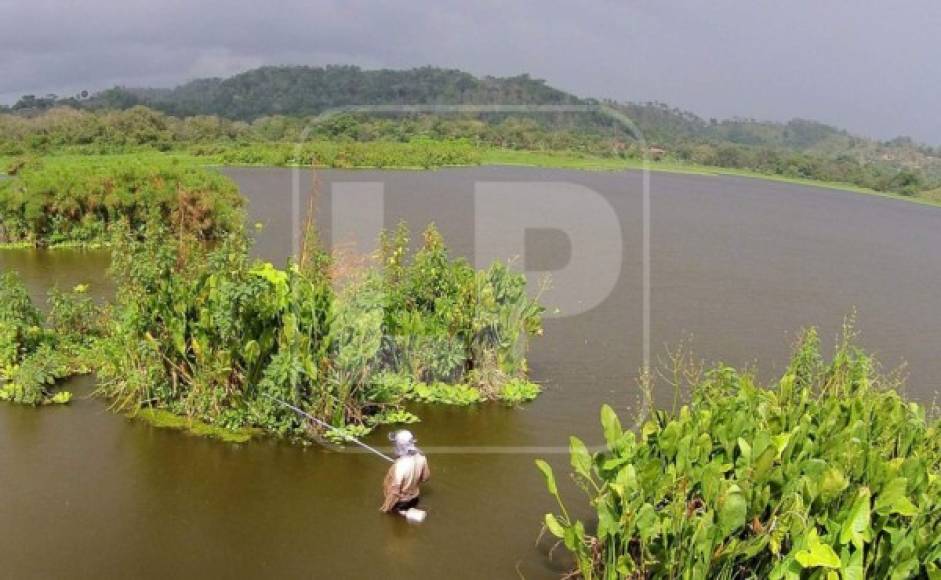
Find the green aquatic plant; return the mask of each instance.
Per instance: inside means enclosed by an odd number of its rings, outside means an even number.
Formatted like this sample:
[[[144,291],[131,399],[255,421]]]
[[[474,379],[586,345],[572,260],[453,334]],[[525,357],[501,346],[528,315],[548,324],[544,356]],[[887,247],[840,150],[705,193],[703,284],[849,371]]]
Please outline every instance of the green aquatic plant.
[[[54,390],[56,383],[62,379],[89,371],[90,354],[99,332],[99,308],[85,295],[86,287],[79,287],[69,293],[52,290],[48,298],[49,314],[46,318],[34,305],[23,283],[15,273],[9,271],[0,276],[0,400],[29,405],[70,402],[70,392]]]
[[[200,239],[213,240],[242,227],[242,200],[234,183],[217,172],[173,159],[150,157],[144,159],[128,158],[91,158],[86,160],[48,159],[23,165],[14,179],[0,181],[0,244],[30,244],[38,246],[73,245],[99,245],[109,240],[109,230],[116,222],[127,222],[134,231],[150,220],[158,220],[180,235],[190,235]]]
[[[502,386],[498,396],[499,399],[508,405],[518,405],[536,399],[543,389],[537,384],[521,379],[513,379]]]
[[[468,385],[439,383],[428,384],[422,383],[416,383],[406,397],[409,400],[425,403],[432,403],[461,406],[467,406],[482,402],[486,399],[480,390]]]
[[[941,574],[941,449],[938,423],[927,420],[924,408],[901,397],[896,380],[877,373],[873,359],[853,345],[847,332],[829,363],[824,363],[815,331],[805,333],[783,378],[770,389],[758,387],[753,376],[721,365],[711,370],[693,390],[691,402],[674,413],[658,411],[636,431],[624,430],[615,412],[606,405],[601,412],[605,448],[592,453],[581,440],[571,437],[571,464],[575,481],[587,494],[598,524],[591,526],[575,518],[562,502],[552,469],[543,461],[538,462],[549,490],[559,503],[560,513],[545,515],[545,527],[574,555],[580,575],[586,578],[739,578],[935,578]]]
[[[184,431],[193,435],[212,438],[229,443],[245,443],[257,435],[259,431],[245,428],[233,430],[214,426],[160,409],[150,408],[142,408],[134,413],[131,418],[141,420],[154,426],[160,428]]]
[[[0,369],[9,367],[18,363],[38,346],[42,337],[42,315],[33,303],[24,284],[16,273],[11,271],[0,274]]]

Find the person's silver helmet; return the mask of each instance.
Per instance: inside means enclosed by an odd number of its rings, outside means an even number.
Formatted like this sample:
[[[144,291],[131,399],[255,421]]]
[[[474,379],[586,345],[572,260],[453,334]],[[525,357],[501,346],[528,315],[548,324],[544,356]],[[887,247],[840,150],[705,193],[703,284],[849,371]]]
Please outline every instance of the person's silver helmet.
[[[403,429],[390,433],[389,438],[393,443],[395,451],[398,456],[404,456],[419,451],[416,445],[417,440],[410,431]]]

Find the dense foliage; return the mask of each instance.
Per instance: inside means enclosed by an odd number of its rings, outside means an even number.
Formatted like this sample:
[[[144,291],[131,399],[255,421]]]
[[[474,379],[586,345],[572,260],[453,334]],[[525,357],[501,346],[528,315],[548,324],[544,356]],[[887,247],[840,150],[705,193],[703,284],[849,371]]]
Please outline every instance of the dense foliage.
[[[118,222],[127,222],[136,230],[149,220],[156,220],[169,225],[173,230],[205,240],[216,239],[224,233],[241,227],[243,216],[240,209],[243,203],[233,182],[216,172],[191,164],[159,158],[125,159],[83,159],[79,161],[54,160],[21,162],[16,168],[16,178],[0,182],[0,243],[21,243],[43,246],[59,244],[100,244],[108,239],[110,226]]]
[[[844,337],[828,365],[822,360],[815,332],[806,333],[781,381],[771,390],[757,387],[753,376],[721,366],[706,374],[692,392],[692,401],[675,413],[659,411],[636,432],[624,431],[610,406],[601,411],[606,448],[592,455],[576,437],[571,439],[571,461],[576,482],[586,491],[597,516],[597,527],[590,533],[586,525],[570,516],[560,498],[551,467],[540,461],[550,491],[559,501],[561,515],[546,515],[546,526],[575,556],[580,574],[587,578],[707,578],[936,578],[941,572],[941,450],[937,423],[928,423],[924,408],[905,400],[896,390],[897,382],[877,374],[873,361]]]
[[[48,316],[44,316],[33,304],[24,285],[14,272],[6,272],[0,278],[0,399],[27,405],[68,402],[71,396],[67,391],[55,391],[57,380],[88,371],[87,365],[95,340],[99,335],[99,309],[85,293],[86,288],[78,287],[67,294],[54,289],[49,293]]]
[[[280,434],[303,434],[303,424],[298,416],[263,395],[287,401],[349,433],[360,434],[381,423],[417,420],[402,408],[408,400],[463,404],[497,398],[513,403],[534,398],[539,389],[526,381],[526,337],[539,331],[542,308],[525,294],[525,278],[499,263],[477,272],[464,261],[451,259],[438,232],[430,226],[419,251],[410,255],[406,228],[384,237],[378,266],[357,268],[341,267],[320,250],[311,231],[302,257],[284,269],[249,259],[244,236],[232,235],[211,248],[180,241],[153,225],[143,235],[121,232],[114,245],[113,268],[119,287],[96,370],[101,382],[100,390],[121,409],[158,408],[227,429],[260,428]]]

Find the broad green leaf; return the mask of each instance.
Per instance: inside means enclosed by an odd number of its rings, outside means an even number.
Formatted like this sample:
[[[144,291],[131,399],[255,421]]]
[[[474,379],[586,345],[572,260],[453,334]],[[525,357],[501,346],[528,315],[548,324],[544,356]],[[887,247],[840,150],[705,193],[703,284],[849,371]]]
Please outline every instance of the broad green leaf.
[[[790,440],[790,433],[782,433],[771,438],[777,450],[779,456],[781,455],[787,446]]]
[[[597,534],[600,538],[604,538],[608,536],[615,537],[619,529],[618,520],[612,512],[607,503],[601,502],[596,507],[598,518],[598,523]]]
[[[914,577],[919,568],[919,562],[917,558],[910,558],[903,561],[896,562],[893,567],[890,578],[892,580],[905,580]]]
[[[603,405],[601,411],[601,421],[605,439],[609,447],[613,449],[623,433],[620,421],[614,410],[608,405]]]
[[[545,514],[545,523],[546,527],[552,535],[560,539],[563,539],[565,531],[563,526],[553,514]]]
[[[846,564],[842,567],[841,572],[843,580],[864,580],[865,577],[863,565],[863,549],[858,549],[853,551]]]
[[[564,528],[564,535],[563,539],[565,545],[570,551],[575,552],[583,545],[585,538],[585,533],[583,525],[579,520],[573,525]]]
[[[646,421],[641,428],[641,436],[643,440],[647,440],[651,436],[659,431],[659,427],[655,422],[651,421]]]
[[[906,496],[907,478],[895,478],[883,487],[883,488],[876,498],[875,505],[875,511],[881,515],[886,515],[897,514],[909,517],[913,516],[917,514],[917,508]]]
[[[754,480],[761,480],[766,476],[773,466],[774,462],[778,455],[777,451],[774,447],[768,446],[754,462]]]
[[[849,485],[847,480],[842,471],[834,467],[830,467],[823,475],[820,481],[819,490],[821,495],[826,499],[831,499],[846,489]]]
[[[718,524],[723,536],[727,536],[733,531],[744,525],[747,517],[747,503],[738,486],[733,485],[720,500],[720,506],[718,512]]]
[[[812,529],[807,538],[807,543],[804,549],[800,550],[795,554],[795,558],[800,565],[804,568],[813,568],[820,567],[838,569],[841,567],[841,562],[839,557],[832,547],[820,541],[816,529]]]
[[[632,465],[626,465],[619,470],[615,479],[615,483],[620,489],[619,494],[623,497],[635,491],[638,487],[636,468]]]
[[[559,497],[557,485],[552,468],[543,460],[536,460],[536,464],[544,476],[548,490],[551,494],[557,498]]]
[[[587,479],[590,478],[590,474],[592,459],[584,443],[579,438],[572,436],[570,439],[570,452],[571,464],[576,473]]]
[[[870,521],[871,517],[870,510],[870,492],[868,488],[864,487],[859,490],[859,492],[841,529],[840,538],[840,543],[844,544],[851,542],[860,552],[863,548],[864,544],[871,540],[871,534]]]
[[[655,509],[651,504],[645,503],[638,511],[635,522],[635,525],[642,540],[647,541],[658,535],[660,531],[659,520]]]

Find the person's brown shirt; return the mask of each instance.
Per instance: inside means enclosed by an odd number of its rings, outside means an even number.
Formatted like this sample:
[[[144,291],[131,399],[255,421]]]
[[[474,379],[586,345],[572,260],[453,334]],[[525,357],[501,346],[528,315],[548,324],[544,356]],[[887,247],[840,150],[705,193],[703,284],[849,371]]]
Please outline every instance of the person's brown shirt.
[[[383,485],[385,499],[381,509],[386,512],[391,512],[397,503],[409,501],[419,496],[420,492],[419,488],[420,484],[428,480],[430,476],[430,471],[427,460],[423,455],[418,453],[398,458],[386,474]]]

